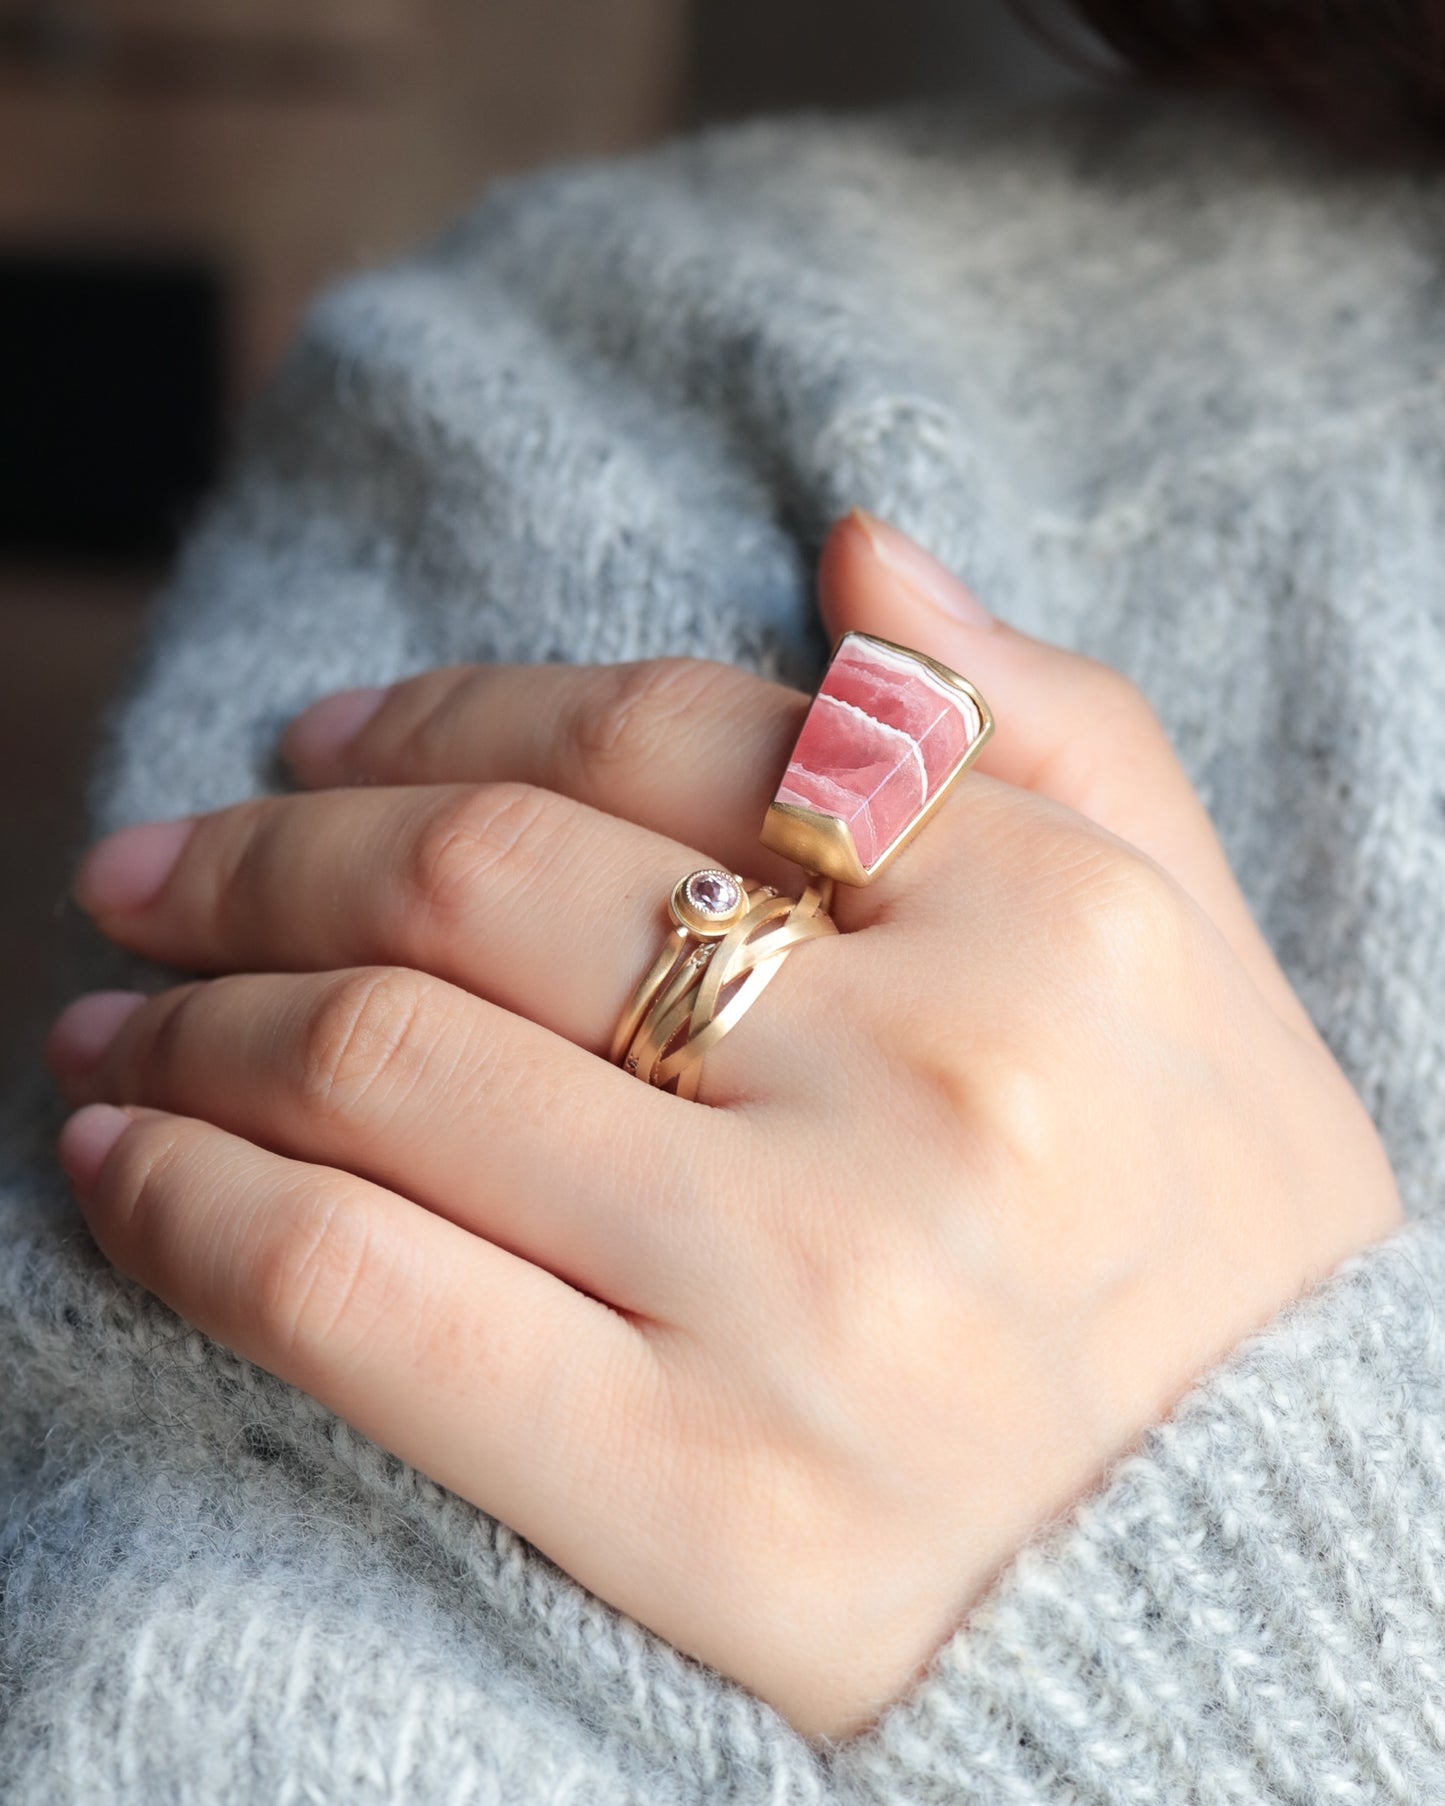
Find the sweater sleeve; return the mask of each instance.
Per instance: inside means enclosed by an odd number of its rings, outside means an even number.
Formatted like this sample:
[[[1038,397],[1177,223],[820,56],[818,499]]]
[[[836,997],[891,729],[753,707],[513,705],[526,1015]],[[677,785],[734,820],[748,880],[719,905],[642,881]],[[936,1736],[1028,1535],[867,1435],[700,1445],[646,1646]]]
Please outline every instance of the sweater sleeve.
[[[1122,350],[1090,351],[1075,325],[1182,298],[1193,331],[1200,273],[1166,282],[1169,223],[1195,213],[1172,191],[1103,250],[1095,239],[1172,157],[1143,151],[1107,196],[1097,146],[1046,207],[1053,138],[1015,165],[985,144],[977,168],[864,129],[750,130],[731,142],[504,190],[425,257],[349,285],[318,306],[162,603],[94,785],[96,827],[212,808],[276,785],[275,738],[286,717],[324,691],[461,659],[612,659],[692,652],[808,683],[822,651],[810,601],[813,553],[828,519],[854,502],[899,520],[982,586],[1001,613],[1053,639],[1131,648],[1210,789],[1210,808],[1260,871],[1294,828],[1307,877],[1360,897],[1367,931],[1278,902],[1292,968],[1343,997],[1335,1035],[1417,1169],[1436,1156],[1440,1115],[1412,1105],[1427,1067],[1383,1019],[1418,1020],[1444,840],[1413,785],[1442,743],[1426,671],[1439,669],[1439,606],[1393,621],[1402,662],[1365,738],[1301,740],[1305,704],[1351,719],[1364,659],[1325,643],[1350,617],[1340,597],[1292,617],[1326,519],[1368,536],[1388,514],[1394,591],[1439,571],[1438,477],[1418,494],[1400,452],[1384,502],[1360,499],[1381,449],[1331,430],[1302,460],[1299,494],[1208,442],[1210,491],[1196,473],[1204,433],[1238,434],[1262,356],[1240,329],[1235,395],[1222,302],[1183,376],[1120,410]],[[911,1689],[873,1728],[833,1748],[807,1746],[769,1709],[589,1595],[517,1536],[370,1444],[313,1402],[206,1340],[107,1269],[77,1230],[48,1149],[27,1130],[0,1178],[0,1793],[9,1801],[447,1801],[459,1806],[925,1806],[1225,1806],[1445,1799],[1445,1613],[1442,1608],[1445,1364],[1434,1306],[1445,1285],[1445,1228],[1425,1217],[1326,1282],[1206,1377],[1099,1489],[1019,1556]],[[1232,687],[1232,738],[1210,741],[1196,658],[1168,632],[1170,612],[1194,621]],[[1177,482],[1164,455],[1100,457],[1120,419],[1154,447],[1190,402]],[[1279,274],[1287,298],[1321,287],[1253,253],[1230,297]],[[1057,472],[1072,455],[1088,473],[1076,529]],[[1331,583],[1352,576],[1343,526],[1319,555]],[[1387,963],[1408,938],[1422,963],[1392,989]],[[1370,813],[1389,732],[1389,808]],[[1209,140],[1195,171],[1203,194],[1220,159]],[[1214,232],[1224,244],[1236,201],[1225,187]],[[1295,707],[1283,724],[1264,673]],[[1121,269],[1118,301],[1091,286]]]
[[[1445,1289],[1445,1233],[1439,1223],[1413,1225],[1361,1256],[1214,1370],[1093,1496],[1017,1558],[907,1699],[834,1756],[842,1796],[858,1802],[1207,1802],[1211,1806],[1335,1800],[1423,1803],[1445,1797],[1445,1359],[1436,1306]]]

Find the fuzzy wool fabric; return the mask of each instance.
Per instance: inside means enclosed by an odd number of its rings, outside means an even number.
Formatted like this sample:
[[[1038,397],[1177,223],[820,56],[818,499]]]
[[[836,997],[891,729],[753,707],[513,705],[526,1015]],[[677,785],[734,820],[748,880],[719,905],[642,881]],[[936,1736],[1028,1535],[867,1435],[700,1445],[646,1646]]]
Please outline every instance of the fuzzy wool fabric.
[[[1237,112],[1112,99],[964,119],[933,111],[753,124],[500,188],[426,253],[345,285],[318,304],[164,598],[96,780],[96,828],[210,808],[280,784],[275,738],[288,716],[323,692],[456,660],[611,660],[688,651],[812,685],[824,652],[811,601],[815,555],[830,520],[856,503],[900,523],[1019,626],[1122,667],[1156,704],[1287,972],[1381,1127],[1413,1219],[1234,1352],[1083,1504],[1020,1555],[918,1683],[872,1729],[836,1745],[808,1745],[755,1699],[588,1594],[516,1535],[368,1443],[318,1404],[208,1341],[106,1266],[81,1225],[51,1155],[55,1107],[15,1098],[0,1195],[0,1796],[9,1806],[433,1802],[447,1806],[902,1806],[1244,1806],[1445,1801],[1445,1007],[1445,184],[1425,173],[1356,168]]]

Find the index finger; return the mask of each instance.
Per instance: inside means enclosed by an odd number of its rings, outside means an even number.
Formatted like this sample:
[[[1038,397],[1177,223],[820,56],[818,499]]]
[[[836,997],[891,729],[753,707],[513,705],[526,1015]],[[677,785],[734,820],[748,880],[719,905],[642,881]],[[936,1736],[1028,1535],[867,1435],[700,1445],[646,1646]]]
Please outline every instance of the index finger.
[[[766,882],[793,882],[797,870],[758,841],[763,819],[809,705],[808,696],[720,663],[683,657],[613,665],[463,666],[432,671],[382,690],[352,691],[325,698],[291,724],[282,746],[297,775],[309,786],[518,782],[547,789],[706,851],[707,857]]]

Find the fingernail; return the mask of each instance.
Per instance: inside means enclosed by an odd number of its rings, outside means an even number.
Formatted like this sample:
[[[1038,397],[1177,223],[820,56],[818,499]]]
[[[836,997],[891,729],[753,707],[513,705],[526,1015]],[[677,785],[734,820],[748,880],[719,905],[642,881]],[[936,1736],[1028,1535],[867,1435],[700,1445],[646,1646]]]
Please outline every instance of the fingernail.
[[[163,887],[195,825],[194,817],[181,820],[145,824],[118,832],[99,842],[86,856],[77,873],[74,885],[75,898],[88,913],[134,910],[152,902]]]
[[[990,626],[995,619],[966,586],[945,567],[899,530],[860,509],[854,509],[851,517],[867,538],[876,557],[913,591],[943,613],[970,626]]]
[[[124,1111],[107,1104],[88,1105],[71,1117],[62,1128],[58,1144],[58,1153],[61,1165],[78,1191],[84,1196],[91,1191],[105,1160],[121,1136],[130,1125],[131,1119]]]
[[[340,757],[376,714],[388,692],[386,687],[373,686],[339,692],[320,699],[293,720],[283,734],[282,747],[285,757],[294,767],[324,768]]]
[[[85,995],[71,1003],[55,1021],[45,1042],[45,1057],[52,1072],[61,1080],[74,1080],[82,1077],[97,1065],[122,1025],[146,999],[142,992],[104,991]]]

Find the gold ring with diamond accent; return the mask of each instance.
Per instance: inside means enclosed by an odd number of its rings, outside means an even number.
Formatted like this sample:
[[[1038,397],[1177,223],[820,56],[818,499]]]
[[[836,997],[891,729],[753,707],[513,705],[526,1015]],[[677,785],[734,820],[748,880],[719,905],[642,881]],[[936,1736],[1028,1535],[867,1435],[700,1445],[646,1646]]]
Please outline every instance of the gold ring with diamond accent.
[[[803,941],[838,932],[826,909],[824,887],[810,883],[800,898],[783,897],[775,889],[714,868],[704,868],[679,881],[668,904],[674,928],[632,997],[614,1036],[609,1057],[643,1081],[689,1099],[696,1099],[704,1055],[736,1025],[777,973],[783,957]]]
[[[614,1034],[608,1057],[612,1063],[625,1064],[627,1051],[651,1005],[673,974],[700,948],[718,940],[743,913],[749,899],[749,888],[741,877],[718,868],[702,868],[677,881],[668,905],[673,927],[653,963],[636,988]]]

